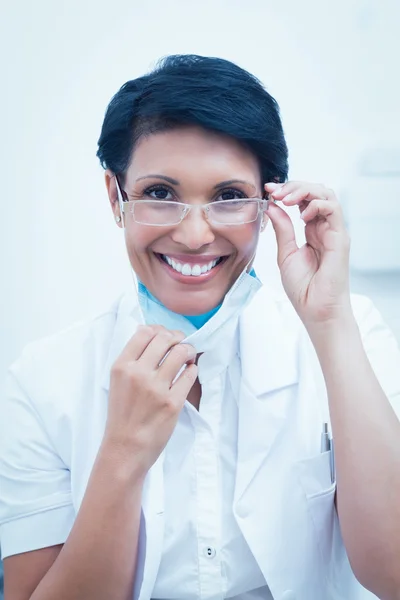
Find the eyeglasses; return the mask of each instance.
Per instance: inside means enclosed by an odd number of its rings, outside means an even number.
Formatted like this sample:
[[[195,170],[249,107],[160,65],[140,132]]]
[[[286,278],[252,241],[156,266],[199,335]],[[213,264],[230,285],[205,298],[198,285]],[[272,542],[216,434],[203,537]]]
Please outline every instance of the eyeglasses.
[[[215,201],[210,203],[193,205],[169,200],[137,200],[133,201],[122,199],[122,193],[117,182],[121,211],[125,214],[130,214],[136,223],[151,226],[172,226],[180,224],[187,215],[194,209],[202,210],[207,220],[213,225],[228,226],[243,225],[256,221],[260,214],[267,209],[268,201],[260,198],[245,198]]]
[[[207,220],[211,223],[217,225],[241,225],[253,222],[257,219],[262,210],[267,208],[267,200],[250,198],[252,199],[237,199],[216,201],[202,205],[192,205],[174,201],[152,200],[123,201],[122,205],[122,209],[125,214],[130,214],[136,223],[151,226],[170,226],[177,225],[195,208],[201,209],[204,213]]]

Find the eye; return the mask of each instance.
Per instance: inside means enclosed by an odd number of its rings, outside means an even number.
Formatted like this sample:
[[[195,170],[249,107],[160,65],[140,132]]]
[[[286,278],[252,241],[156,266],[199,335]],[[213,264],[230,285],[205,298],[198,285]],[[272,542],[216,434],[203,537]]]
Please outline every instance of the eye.
[[[245,193],[239,190],[235,189],[226,189],[228,190],[223,190],[219,195],[217,199],[218,200],[225,200],[242,199],[247,197]]]
[[[152,198],[158,200],[173,200],[171,192],[166,186],[160,185],[156,185],[158,186],[153,186],[145,189],[143,193],[144,196]]]

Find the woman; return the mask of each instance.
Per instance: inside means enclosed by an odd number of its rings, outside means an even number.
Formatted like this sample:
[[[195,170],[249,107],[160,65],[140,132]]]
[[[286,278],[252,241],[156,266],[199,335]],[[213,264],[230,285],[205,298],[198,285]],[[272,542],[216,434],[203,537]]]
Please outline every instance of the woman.
[[[2,405],[1,468],[1,544],[4,557],[6,600],[171,599],[335,600],[355,598],[357,580],[385,600],[400,598],[400,423],[393,409],[400,410],[400,355],[394,340],[369,300],[349,297],[349,241],[335,193],[321,185],[287,181],[287,152],[277,104],[254,77],[228,61],[194,56],[168,57],[150,74],[125,84],[108,105],[97,152],[105,171],[107,189],[115,221],[124,231],[130,263],[138,283],[138,294],[128,294],[99,318],[28,347],[11,369],[8,394]],[[277,238],[279,267],[288,301],[263,288],[252,269],[259,235],[271,220]],[[291,220],[280,205],[300,207],[308,244],[298,249]]]

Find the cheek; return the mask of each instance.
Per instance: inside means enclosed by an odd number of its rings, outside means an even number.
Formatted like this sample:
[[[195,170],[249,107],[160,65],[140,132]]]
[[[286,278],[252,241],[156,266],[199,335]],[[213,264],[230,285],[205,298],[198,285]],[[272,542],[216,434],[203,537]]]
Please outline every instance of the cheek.
[[[141,280],[144,278],[148,261],[146,261],[146,250],[154,235],[149,232],[143,231],[143,228],[128,227],[125,231],[125,242],[130,264]]]
[[[240,257],[249,256],[255,251],[258,242],[259,232],[260,226],[258,222],[248,224],[240,228],[240,231],[233,231],[229,237],[229,241],[236,249]]]
[[[127,248],[130,256],[135,256],[143,254],[147,252],[149,248],[154,242],[154,241],[160,237],[160,231],[155,231],[155,229],[143,226],[137,226],[133,225],[126,228],[125,231],[125,239]]]

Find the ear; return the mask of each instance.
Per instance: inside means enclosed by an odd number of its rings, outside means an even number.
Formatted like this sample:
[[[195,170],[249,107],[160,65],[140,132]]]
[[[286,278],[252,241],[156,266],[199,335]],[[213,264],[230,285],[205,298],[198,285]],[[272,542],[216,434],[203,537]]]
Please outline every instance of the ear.
[[[118,193],[117,191],[115,174],[111,170],[107,169],[105,172],[105,182],[110,203],[115,219],[119,228],[123,227],[122,217],[118,200]]]

